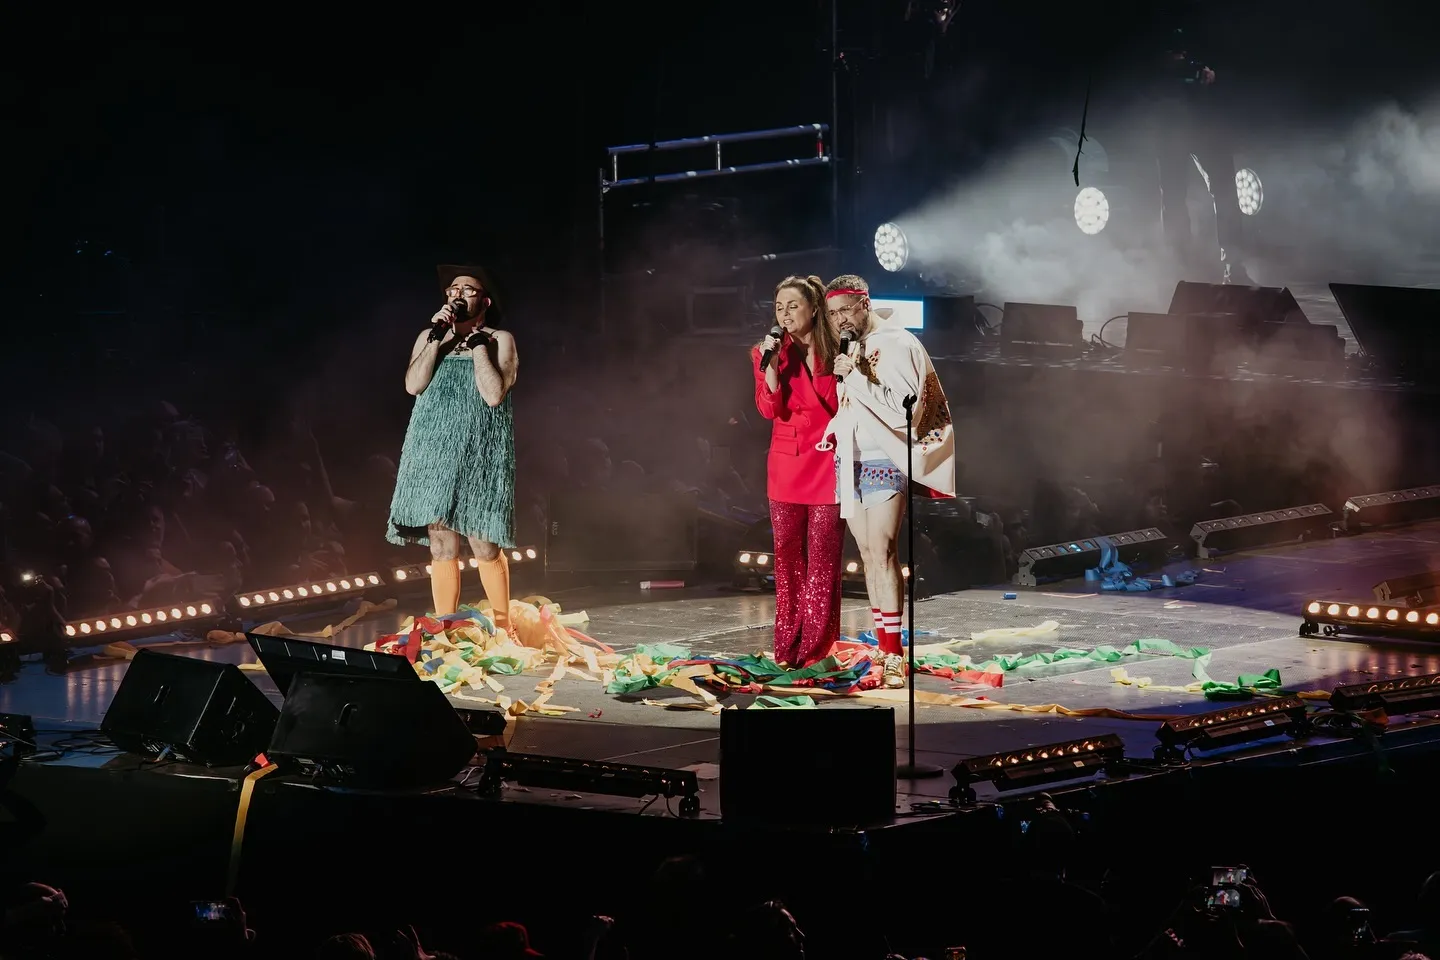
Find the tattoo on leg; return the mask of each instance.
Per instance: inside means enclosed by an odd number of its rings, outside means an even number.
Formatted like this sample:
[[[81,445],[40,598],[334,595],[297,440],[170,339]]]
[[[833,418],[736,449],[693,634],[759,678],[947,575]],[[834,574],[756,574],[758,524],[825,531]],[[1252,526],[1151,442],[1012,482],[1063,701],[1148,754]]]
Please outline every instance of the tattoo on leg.
[[[485,562],[494,561],[500,552],[500,548],[495,544],[472,536],[469,540],[471,548],[476,558]]]
[[[432,559],[438,561],[448,561],[458,559],[459,553],[460,535],[454,531],[442,528],[431,527],[428,532]]]

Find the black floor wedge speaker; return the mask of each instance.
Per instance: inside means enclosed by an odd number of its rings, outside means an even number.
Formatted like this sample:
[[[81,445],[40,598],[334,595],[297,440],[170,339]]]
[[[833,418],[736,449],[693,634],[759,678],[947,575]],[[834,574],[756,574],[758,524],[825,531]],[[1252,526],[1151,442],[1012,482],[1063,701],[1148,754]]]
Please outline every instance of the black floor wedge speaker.
[[[277,708],[235,665],[141,649],[131,661],[102,722],[101,730],[115,745],[125,751],[153,758],[163,754],[183,762],[215,766],[244,766],[269,744],[279,716]]]
[[[868,827],[894,818],[897,793],[895,713],[893,708],[858,708],[834,707],[817,709],[726,710],[721,713],[720,803],[723,821],[791,827]]]
[[[409,682],[385,677],[300,673],[292,680],[266,757],[298,772],[344,785],[380,789],[405,789],[441,785],[455,776],[476,755],[476,739],[439,687],[431,682]]]

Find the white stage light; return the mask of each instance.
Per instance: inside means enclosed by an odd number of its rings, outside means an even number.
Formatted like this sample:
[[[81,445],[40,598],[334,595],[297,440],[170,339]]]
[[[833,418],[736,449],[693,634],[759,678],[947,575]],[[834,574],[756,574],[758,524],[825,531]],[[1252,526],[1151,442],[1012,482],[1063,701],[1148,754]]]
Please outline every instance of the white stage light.
[[[1104,229],[1109,220],[1109,207],[1108,200],[1102,191],[1094,187],[1085,187],[1078,192],[1074,205],[1074,217],[1078,228],[1087,235],[1096,235]]]
[[[884,223],[875,230],[874,245],[875,254],[880,265],[886,272],[897,272],[903,269],[908,261],[908,242],[902,230],[895,223]]]
[[[1252,216],[1258,213],[1263,203],[1263,189],[1261,181],[1253,169],[1243,168],[1236,173],[1235,178],[1239,207],[1242,214]]]

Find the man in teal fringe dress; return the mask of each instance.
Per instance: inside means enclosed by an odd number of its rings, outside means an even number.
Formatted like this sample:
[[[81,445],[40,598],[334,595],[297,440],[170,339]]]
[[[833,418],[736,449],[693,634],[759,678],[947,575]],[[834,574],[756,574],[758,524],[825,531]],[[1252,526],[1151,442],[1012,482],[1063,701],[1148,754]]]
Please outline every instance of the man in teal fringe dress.
[[[437,269],[445,302],[415,341],[405,379],[406,391],[416,398],[402,450],[387,536],[392,543],[428,543],[432,555],[431,582],[436,616],[456,613],[460,602],[461,538],[469,541],[496,627],[509,631],[510,584],[506,548],[514,548],[514,490],[515,460],[511,392],[516,380],[519,361],[513,336],[489,326],[498,311],[494,287],[483,267],[444,264]]]

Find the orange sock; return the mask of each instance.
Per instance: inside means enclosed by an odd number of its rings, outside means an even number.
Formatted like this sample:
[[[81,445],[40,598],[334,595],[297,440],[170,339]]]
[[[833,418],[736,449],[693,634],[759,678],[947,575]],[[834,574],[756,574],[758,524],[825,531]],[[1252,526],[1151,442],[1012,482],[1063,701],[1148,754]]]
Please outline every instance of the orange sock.
[[[456,560],[443,561],[436,560],[431,563],[432,596],[436,615],[442,616],[457,613],[460,595],[460,561]]]
[[[509,631],[510,576],[506,554],[502,547],[495,559],[489,561],[479,560],[478,567],[481,581],[485,594],[491,605],[492,617],[496,627]]]

